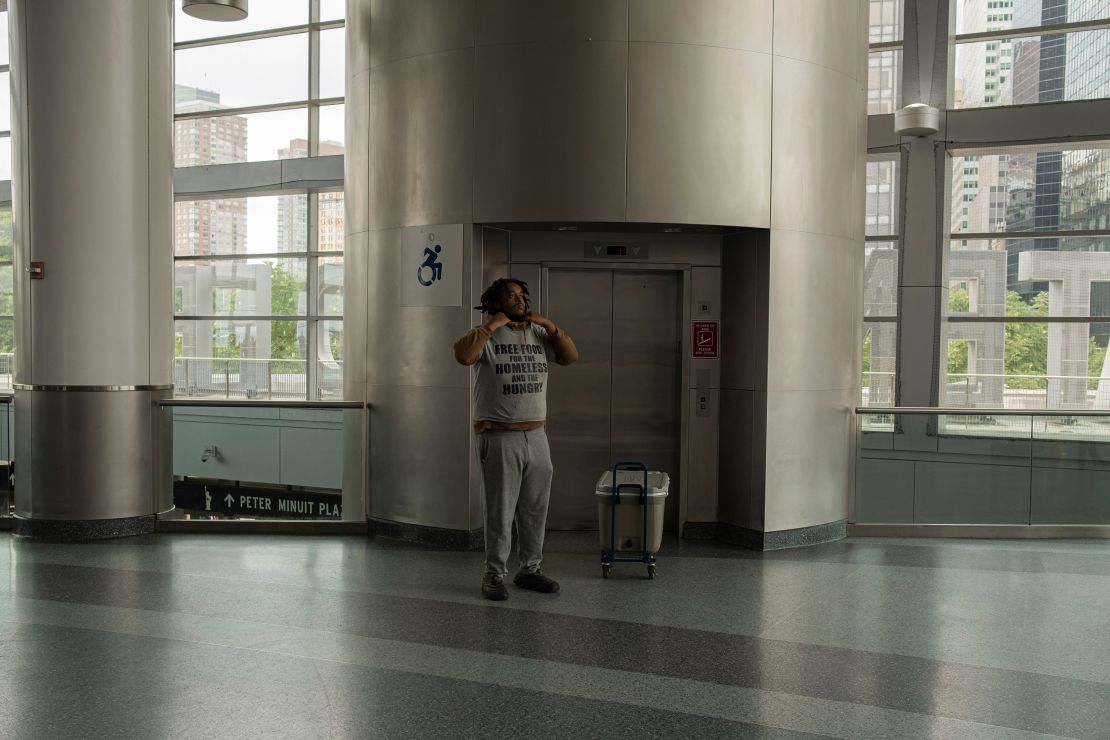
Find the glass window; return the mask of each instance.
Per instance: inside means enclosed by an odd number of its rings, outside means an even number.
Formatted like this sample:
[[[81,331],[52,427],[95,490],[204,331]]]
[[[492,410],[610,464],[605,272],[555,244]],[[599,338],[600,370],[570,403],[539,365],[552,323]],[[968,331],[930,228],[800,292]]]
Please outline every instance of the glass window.
[[[869,43],[879,43],[903,40],[904,0],[870,0],[869,11]]]
[[[882,158],[898,155],[880,155],[867,163],[866,173],[865,221],[867,238],[865,246],[863,288],[864,319],[862,353],[861,404],[870,406],[893,405],[894,401],[898,305],[900,185],[899,180],[900,163],[898,159]]]
[[[230,22],[213,22],[196,19],[184,13],[178,0],[174,2],[174,28],[176,41],[184,41],[240,34],[257,31],[308,24],[308,0],[257,0],[250,4],[248,17],[240,21]]]
[[[248,319],[229,320],[179,320],[175,322],[175,351],[174,378],[176,395],[195,397],[236,397],[293,400],[306,398],[306,374],[307,322],[292,320],[267,321]]]
[[[209,104],[232,108],[306,100],[308,96],[308,33],[300,33],[276,37],[178,50],[175,54],[175,76],[178,92],[176,112],[184,112],[183,105],[196,103],[193,99],[183,99],[180,93],[182,87],[198,90]]]
[[[341,20],[345,18],[345,0],[320,0],[320,21]]]
[[[308,156],[308,115],[305,107],[289,110],[200,118],[176,118],[174,144],[175,166],[184,167],[304,157]]]
[[[869,55],[867,101],[869,115],[892,113],[898,109],[898,100],[900,91],[902,50],[873,51]]]
[[[992,30],[1016,29],[1054,24],[1096,20],[1110,18],[1110,6],[1103,0],[1072,0],[1066,2],[1039,0],[1001,0],[997,2],[987,3],[959,0],[955,6],[957,34],[977,33]]]
[[[320,155],[337,154],[342,154],[344,150],[345,138],[345,112],[343,104],[321,106],[319,110],[319,125]]]
[[[319,97],[323,98],[344,97],[345,75],[345,28],[337,28],[320,32],[320,74]]]

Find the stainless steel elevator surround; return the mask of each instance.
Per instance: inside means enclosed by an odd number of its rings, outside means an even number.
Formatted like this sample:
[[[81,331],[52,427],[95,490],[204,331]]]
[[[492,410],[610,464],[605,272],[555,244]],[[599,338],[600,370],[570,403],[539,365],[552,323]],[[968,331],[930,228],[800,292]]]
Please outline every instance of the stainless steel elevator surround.
[[[174,389],[174,384],[142,385],[44,385],[17,383],[13,383],[13,389],[19,391],[80,392],[102,392],[170,390]]]

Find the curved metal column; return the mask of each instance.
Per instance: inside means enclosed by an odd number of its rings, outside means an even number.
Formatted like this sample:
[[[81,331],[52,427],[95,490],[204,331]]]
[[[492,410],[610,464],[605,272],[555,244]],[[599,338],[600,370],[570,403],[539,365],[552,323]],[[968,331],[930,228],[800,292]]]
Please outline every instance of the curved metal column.
[[[761,264],[773,295],[744,320],[763,323],[762,373],[733,372],[728,425],[759,424],[755,438],[721,437],[747,449],[748,471],[722,471],[722,517],[761,532],[829,524],[845,517],[853,437],[848,412],[858,380],[858,326],[863,232],[862,196],[865,148],[866,1],[821,4],[799,0],[545,0],[524,4],[508,0],[348,0],[347,276],[345,296],[349,330],[365,325],[365,343],[347,356],[348,396],[371,402],[370,518],[387,522],[473,532],[481,523],[471,449],[469,370],[452,365],[448,347],[473,323],[478,294],[507,250],[487,224],[573,222],[705,225],[761,230],[770,257]],[[406,230],[445,226],[463,224],[462,299],[454,306],[404,307],[399,283]],[[738,513],[739,486],[760,497],[758,520]],[[790,463],[817,455],[818,465]],[[722,460],[746,459],[722,450]],[[812,430],[798,439],[789,430]],[[731,352],[752,354],[737,343]]]
[[[170,507],[166,461],[158,448],[165,440],[156,401],[171,392],[173,347],[172,302],[172,5],[161,0],[54,1],[12,0],[9,19],[12,53],[15,256],[16,342],[17,532],[67,538],[116,536],[150,527],[155,513]],[[32,279],[32,264],[42,263],[43,279]]]

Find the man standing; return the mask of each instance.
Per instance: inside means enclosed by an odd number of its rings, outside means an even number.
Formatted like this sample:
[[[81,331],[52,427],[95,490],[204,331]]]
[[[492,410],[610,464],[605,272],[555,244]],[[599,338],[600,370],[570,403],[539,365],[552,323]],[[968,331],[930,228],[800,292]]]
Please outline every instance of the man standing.
[[[507,572],[514,518],[517,526],[520,567],[513,581],[518,587],[545,593],[557,593],[559,584],[541,573],[542,550],[553,469],[544,428],[549,359],[566,366],[578,359],[577,349],[569,337],[545,317],[531,312],[527,284],[520,280],[505,278],[496,280],[481,296],[481,305],[476,307],[486,318],[485,324],[469,331],[453,345],[456,361],[467,366],[476,365],[474,392],[476,410],[474,424],[485,492],[485,573],[482,580],[482,593],[487,599],[504,600],[509,596],[503,581]]]

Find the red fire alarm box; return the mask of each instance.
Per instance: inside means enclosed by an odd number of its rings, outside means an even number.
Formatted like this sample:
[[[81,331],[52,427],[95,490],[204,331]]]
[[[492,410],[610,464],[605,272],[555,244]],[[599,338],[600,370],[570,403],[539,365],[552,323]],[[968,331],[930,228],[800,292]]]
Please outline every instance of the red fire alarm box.
[[[45,263],[42,261],[31,261],[28,270],[31,280],[41,280],[45,278]]]

